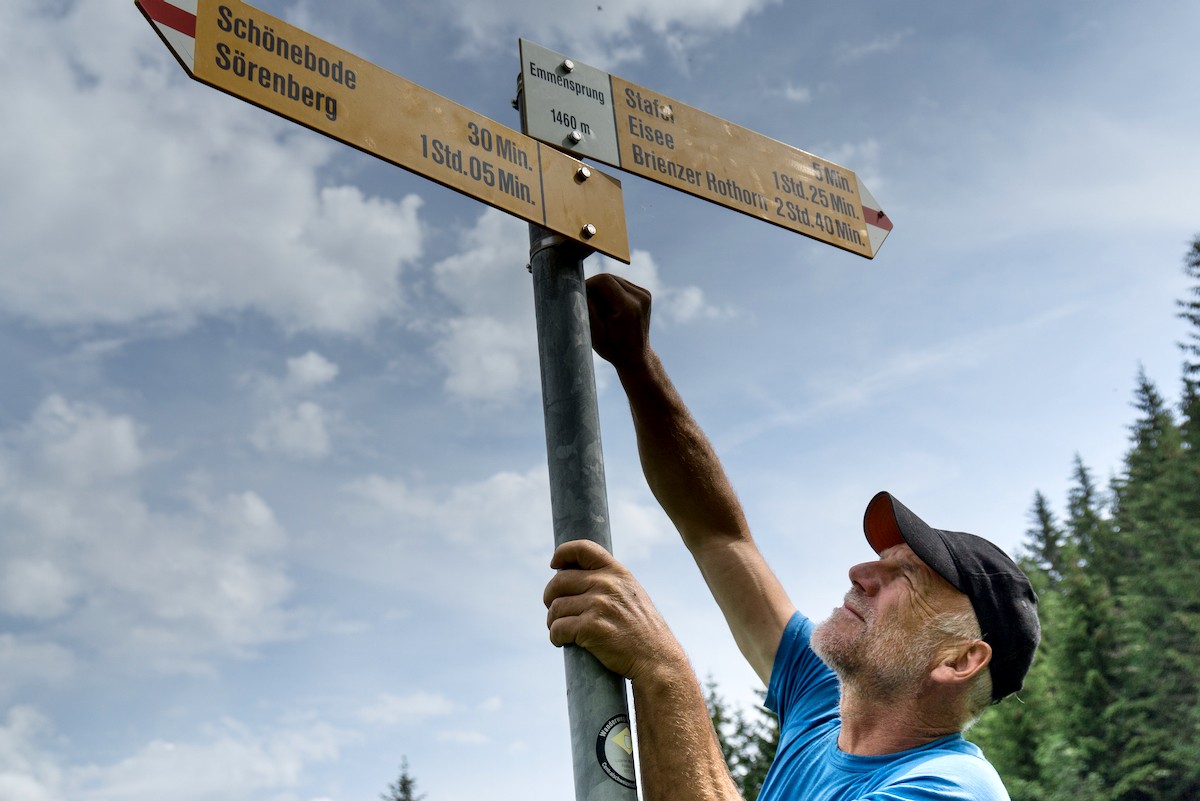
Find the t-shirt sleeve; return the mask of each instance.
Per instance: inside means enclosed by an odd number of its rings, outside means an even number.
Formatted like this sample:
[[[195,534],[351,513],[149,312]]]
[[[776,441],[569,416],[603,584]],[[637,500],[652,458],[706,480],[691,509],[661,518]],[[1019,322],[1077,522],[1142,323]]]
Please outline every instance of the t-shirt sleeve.
[[[811,650],[809,643],[814,627],[813,622],[797,611],[786,625],[773,665],[765,706],[780,716],[781,727],[786,728],[799,724],[804,725],[820,723],[838,713],[839,688],[836,676]]]

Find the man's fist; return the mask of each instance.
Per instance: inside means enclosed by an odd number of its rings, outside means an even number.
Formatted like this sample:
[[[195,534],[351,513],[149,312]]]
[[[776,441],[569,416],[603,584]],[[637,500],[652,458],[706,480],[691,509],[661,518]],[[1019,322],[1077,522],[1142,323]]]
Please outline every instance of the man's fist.
[[[643,359],[649,350],[649,329],[651,309],[651,294],[645,289],[613,274],[601,273],[587,280],[587,296],[593,348],[603,358],[619,369]]]

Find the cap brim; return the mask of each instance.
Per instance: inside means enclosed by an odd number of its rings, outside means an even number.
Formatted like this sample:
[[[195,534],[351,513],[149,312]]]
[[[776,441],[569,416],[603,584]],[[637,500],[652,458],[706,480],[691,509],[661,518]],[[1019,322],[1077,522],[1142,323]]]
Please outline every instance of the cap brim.
[[[905,539],[898,525],[894,507],[894,500],[888,491],[876,493],[865,510],[863,526],[867,540],[876,553],[881,553],[887,549],[904,543]]]
[[[870,502],[864,515],[864,532],[870,545],[878,553],[902,544],[907,544],[926,565],[960,591],[965,592],[966,588],[960,572],[946,541],[946,533],[930,526],[885,490],[877,494]]]

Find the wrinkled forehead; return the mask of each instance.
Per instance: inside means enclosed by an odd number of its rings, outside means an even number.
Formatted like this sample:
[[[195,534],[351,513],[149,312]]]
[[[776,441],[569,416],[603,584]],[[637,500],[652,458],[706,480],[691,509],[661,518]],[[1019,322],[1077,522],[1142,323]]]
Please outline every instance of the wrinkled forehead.
[[[913,571],[934,574],[933,570],[917,555],[907,543],[902,542],[883,548],[878,554],[880,561],[893,563],[905,569]]]
[[[886,547],[879,554],[880,561],[886,563],[895,565],[907,574],[918,586],[932,590],[965,596],[955,588],[943,577],[934,570],[917,555],[907,543],[902,542]]]

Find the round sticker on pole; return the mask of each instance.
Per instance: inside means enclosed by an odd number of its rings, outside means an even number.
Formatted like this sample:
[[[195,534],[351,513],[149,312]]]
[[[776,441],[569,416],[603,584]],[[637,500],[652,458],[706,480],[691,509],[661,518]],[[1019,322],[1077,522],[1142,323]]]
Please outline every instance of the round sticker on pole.
[[[623,786],[631,789],[636,787],[633,749],[632,732],[627,715],[621,714],[610,718],[598,733],[596,749],[597,758],[603,771],[614,781]]]

